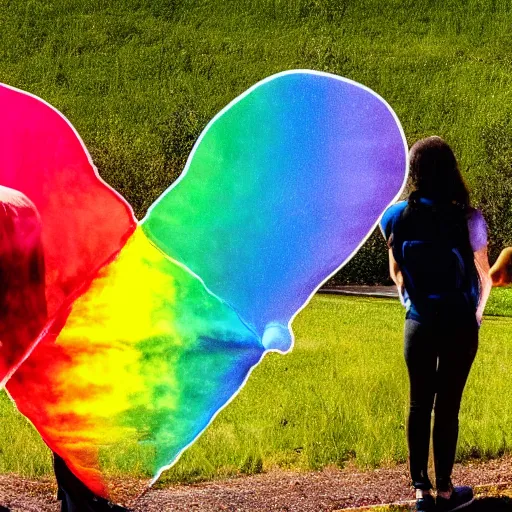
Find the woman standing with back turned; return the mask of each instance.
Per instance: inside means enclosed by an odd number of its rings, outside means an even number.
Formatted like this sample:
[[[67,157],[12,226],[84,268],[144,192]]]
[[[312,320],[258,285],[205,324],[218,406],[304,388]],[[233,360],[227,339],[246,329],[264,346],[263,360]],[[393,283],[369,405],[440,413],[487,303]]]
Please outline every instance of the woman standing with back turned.
[[[468,487],[452,487],[451,475],[455,458],[458,433],[458,417],[462,395],[470,369],[477,351],[479,326],[490,286],[487,252],[487,228],[481,212],[470,207],[469,195],[450,147],[440,137],[429,137],[416,142],[410,150],[410,176],[414,190],[405,201],[393,205],[386,210],[381,221],[381,228],[389,247],[390,273],[400,292],[401,299],[406,308],[404,339],[404,353],[410,381],[410,403],[408,426],[409,465],[413,485],[416,490],[416,510],[425,512],[436,510],[445,512],[463,508],[473,501],[473,490]],[[436,502],[431,494],[432,485],[428,475],[428,464],[432,409],[435,413],[433,432],[433,443],[437,495]]]

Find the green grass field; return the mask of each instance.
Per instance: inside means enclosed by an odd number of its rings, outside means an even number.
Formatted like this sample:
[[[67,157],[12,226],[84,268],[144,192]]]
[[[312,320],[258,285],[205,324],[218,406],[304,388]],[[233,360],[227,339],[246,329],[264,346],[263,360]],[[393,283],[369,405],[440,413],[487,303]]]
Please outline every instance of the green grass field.
[[[512,5],[504,0],[435,1],[425,0],[87,0],[0,0],[1,23],[0,80],[42,96],[65,113],[78,129],[104,177],[132,203],[139,217],[180,172],[194,141],[209,120],[220,109],[255,82],[275,72],[296,68],[308,68],[340,74],[371,87],[391,104],[401,120],[409,142],[434,133],[445,137],[453,146],[474,193],[475,202],[483,208],[490,225],[492,256],[505,244],[512,244],[512,59],[509,48],[512,31]],[[381,243],[372,250],[363,251],[346,270],[353,279],[372,281],[385,279],[387,269]]]
[[[362,467],[372,467],[406,461],[405,424],[408,388],[402,353],[403,312],[396,300],[353,298],[318,295],[295,321],[296,345],[292,353],[286,356],[270,354],[254,372],[242,392],[216,419],[200,439],[163,478],[162,482],[208,479],[241,473],[254,473],[277,467],[303,470],[350,463]],[[512,450],[512,387],[509,376],[512,365],[512,317],[487,316],[482,329],[479,354],[472,370],[462,407],[458,460],[474,457],[495,457]],[[31,426],[15,412],[6,396],[0,402],[0,472],[13,472],[28,476],[46,475],[51,471],[49,454]],[[125,468],[121,459],[109,469],[113,472],[141,476],[137,466]],[[501,290],[502,315],[511,313],[504,306],[506,292],[512,299],[512,290]],[[493,295],[490,311],[497,299]]]

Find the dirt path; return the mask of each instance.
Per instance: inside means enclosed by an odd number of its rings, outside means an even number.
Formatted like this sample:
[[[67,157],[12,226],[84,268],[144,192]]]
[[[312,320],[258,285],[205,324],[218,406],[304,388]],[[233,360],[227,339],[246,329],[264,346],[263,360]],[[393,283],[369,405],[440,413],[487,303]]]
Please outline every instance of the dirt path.
[[[404,464],[394,468],[363,472],[352,470],[326,469],[322,471],[303,473],[276,471],[258,475],[192,485],[181,485],[152,489],[134,504],[133,509],[137,512],[164,512],[168,511],[191,512],[222,512],[270,511],[289,512],[324,512],[365,505],[401,501],[411,499],[407,470]],[[0,503],[14,512],[59,512],[59,504],[54,498],[55,488],[51,480],[32,481],[13,476],[0,476]],[[470,463],[465,465],[457,465],[454,471],[454,482],[477,486],[492,484],[512,484],[512,457],[508,456],[495,461]],[[500,500],[500,510],[512,510],[512,504]],[[482,510],[487,508],[477,507]]]

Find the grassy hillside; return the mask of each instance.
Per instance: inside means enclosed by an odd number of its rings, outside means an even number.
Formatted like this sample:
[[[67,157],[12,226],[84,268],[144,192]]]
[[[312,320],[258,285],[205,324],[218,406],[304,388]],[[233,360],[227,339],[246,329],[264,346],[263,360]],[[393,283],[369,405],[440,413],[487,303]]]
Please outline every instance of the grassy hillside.
[[[483,207],[490,224],[494,252],[505,243],[512,243],[512,55],[510,48],[512,9],[506,1],[341,0],[0,0],[0,80],[42,96],[65,113],[80,132],[104,178],[119,190],[133,204],[139,217],[180,172],[190,148],[207,121],[224,105],[255,82],[272,73],[291,68],[310,68],[339,74],[368,85],[390,102],[403,124],[409,142],[433,133],[445,137],[455,150],[478,204]],[[378,280],[387,274],[382,243],[377,237],[343,275],[354,280]]]

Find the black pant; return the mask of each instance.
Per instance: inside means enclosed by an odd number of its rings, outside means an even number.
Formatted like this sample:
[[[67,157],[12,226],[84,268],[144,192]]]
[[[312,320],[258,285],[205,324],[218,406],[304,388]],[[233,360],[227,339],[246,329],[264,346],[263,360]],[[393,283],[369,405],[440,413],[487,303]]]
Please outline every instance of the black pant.
[[[128,512],[128,509],[116,505],[112,505],[106,500],[96,496],[72,473],[63,460],[58,455],[54,453],[54,469],[58,487],[58,493],[57,498],[62,501],[62,505],[61,512]]]
[[[411,319],[406,319],[404,352],[410,380],[410,407],[408,423],[408,440],[411,478],[415,488],[426,490],[433,488],[427,474],[432,410],[435,410],[433,434],[433,446],[437,489],[442,491],[450,489],[451,475],[455,458],[458,433],[458,417],[462,395],[470,369],[478,349],[478,326],[474,316],[460,318],[446,318],[423,324]]]

